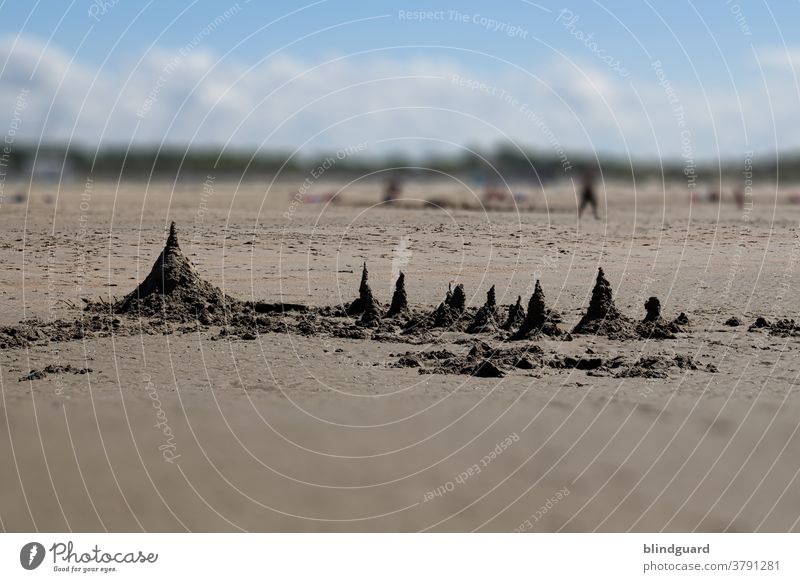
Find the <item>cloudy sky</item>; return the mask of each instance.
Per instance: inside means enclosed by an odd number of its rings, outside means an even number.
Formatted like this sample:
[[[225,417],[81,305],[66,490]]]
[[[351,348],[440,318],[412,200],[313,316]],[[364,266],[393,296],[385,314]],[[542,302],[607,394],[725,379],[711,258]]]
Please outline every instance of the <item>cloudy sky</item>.
[[[315,2],[203,1],[166,2],[121,0],[5,0],[0,6],[0,101],[8,124],[19,141],[73,142],[90,147],[109,145],[190,145],[273,151],[327,152],[366,143],[368,153],[401,152],[411,156],[512,141],[541,151],[596,152],[646,157],[741,158],[747,152],[800,151],[800,83],[796,74],[800,59],[800,2],[752,1],[533,2],[526,0],[418,2],[321,0]]]

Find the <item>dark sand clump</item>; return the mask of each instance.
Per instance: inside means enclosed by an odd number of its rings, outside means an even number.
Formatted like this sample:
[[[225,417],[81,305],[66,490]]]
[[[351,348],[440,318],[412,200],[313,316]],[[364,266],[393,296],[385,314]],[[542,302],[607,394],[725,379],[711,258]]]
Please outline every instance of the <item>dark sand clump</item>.
[[[632,322],[619,312],[614,303],[612,290],[610,285],[601,267],[598,272],[590,303],[586,313],[574,329],[572,333],[581,334],[590,334],[607,336],[612,339],[633,339],[636,335]]]
[[[400,272],[396,283],[391,303],[388,311],[386,315],[387,318],[400,317],[407,317],[410,313],[405,285],[405,276],[403,272]]]
[[[14,326],[8,326],[0,327],[0,349],[23,348],[38,345],[45,345],[51,342],[59,342],[76,341],[91,338],[130,335],[137,333],[155,334],[165,331],[154,327],[143,329],[138,325],[122,319],[112,314],[84,312],[81,316],[73,320],[58,319],[49,321],[36,318],[25,320]]]
[[[83,375],[94,372],[91,368],[78,368],[69,364],[65,365],[50,364],[44,368],[37,370],[32,370],[27,374],[19,378],[19,382],[26,381],[30,381],[42,379],[51,374],[57,374],[61,375],[70,373]]]
[[[648,356],[643,356],[631,365],[624,366],[614,375],[618,378],[667,378],[670,372],[674,370],[698,370],[698,366],[694,361],[691,356],[678,354],[671,358],[667,356],[656,355]],[[716,367],[709,365],[707,371],[712,372],[716,372]]]
[[[525,311],[521,303],[521,296],[518,296],[516,303],[508,307],[506,319],[501,328],[506,331],[512,331],[520,326],[525,319],[526,315]]]
[[[496,348],[484,342],[478,341],[473,343],[467,354],[457,355],[445,350],[438,350],[416,353],[407,352],[401,355],[397,363],[392,367],[412,367],[419,368],[419,374],[456,374],[492,378],[501,378],[514,369],[522,369],[526,370],[542,366],[542,349],[538,346],[533,345],[526,348]]]
[[[673,356],[663,355],[652,355],[642,356],[632,362],[620,355],[609,358],[593,354],[588,354],[583,356],[555,355],[546,363],[550,368],[583,370],[592,376],[612,376],[618,378],[667,378],[670,372],[677,370],[697,370],[700,369],[691,356],[678,354]],[[713,373],[717,372],[716,366],[708,364],[704,370]]]
[[[798,326],[794,319],[780,319],[771,322],[763,317],[758,317],[754,323],[747,329],[750,331],[767,330],[770,335],[781,337],[795,337],[800,336],[800,326]]]
[[[499,313],[497,307],[496,301],[495,286],[493,285],[487,293],[486,303],[478,310],[466,331],[469,333],[495,332],[498,328]]]
[[[466,307],[466,297],[463,284],[459,284],[453,289],[449,288],[445,299],[430,316],[427,322],[421,322],[423,326],[438,328],[450,328],[459,329],[461,321],[464,315]]]
[[[737,317],[733,316],[734,317],[731,317],[725,321],[724,325],[731,327],[737,327],[742,325],[742,321]]]
[[[644,304],[646,312],[645,318],[636,326],[636,331],[641,338],[646,339],[676,339],[675,334],[683,332],[688,324],[688,318],[683,312],[674,320],[668,323],[661,315],[661,305],[658,297],[650,297]]]
[[[557,337],[562,335],[561,330],[557,327],[557,322],[559,318],[546,307],[544,294],[540,283],[537,279],[534,290],[529,301],[527,313],[518,331],[512,336],[511,340],[522,340],[536,337],[541,335],[553,337]]]
[[[194,267],[182,252],[179,245],[175,224],[173,221],[165,246],[148,275],[136,289],[113,306],[113,311],[119,314],[177,322],[199,321],[205,325],[224,322],[226,318],[226,312],[231,302],[219,289],[201,278],[196,272]]]
[[[392,367],[399,368],[417,368],[420,374],[456,374],[483,377],[503,377],[516,370],[527,370],[547,368],[555,370],[575,370],[584,371],[591,376],[611,376],[619,378],[667,378],[671,372],[682,370],[698,370],[699,366],[690,355],[654,355],[642,356],[632,361],[620,355],[610,357],[589,353],[579,356],[574,356],[554,353],[547,356],[539,345],[531,344],[523,348],[500,348],[481,341],[474,341],[466,354],[455,354],[447,350],[433,350],[389,355],[400,358]],[[707,364],[705,371],[713,373],[718,371],[713,364]]]

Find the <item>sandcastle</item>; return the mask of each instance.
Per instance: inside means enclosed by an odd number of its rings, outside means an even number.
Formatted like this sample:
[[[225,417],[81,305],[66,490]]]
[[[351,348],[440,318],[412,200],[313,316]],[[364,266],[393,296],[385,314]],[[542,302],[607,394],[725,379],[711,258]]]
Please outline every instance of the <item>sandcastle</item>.
[[[226,308],[231,301],[223,294],[221,290],[200,277],[192,264],[182,251],[179,244],[175,222],[172,222],[165,246],[146,277],[137,288],[113,306],[113,312],[120,314],[129,314],[144,317],[155,317],[173,321],[187,321],[196,320],[205,324],[218,323],[224,320]]]
[[[357,299],[344,306],[309,306],[291,303],[268,303],[260,300],[242,301],[226,296],[222,290],[200,277],[180,247],[176,226],[173,221],[164,247],[148,274],[134,290],[118,301],[88,300],[80,318],[47,322],[28,320],[0,329],[0,342],[5,348],[26,347],[37,343],[134,334],[196,331],[197,324],[222,328],[212,339],[256,339],[261,333],[326,334],[335,337],[425,345],[442,340],[455,346],[472,343],[473,348],[459,355],[441,349],[402,356],[402,367],[420,366],[420,373],[456,373],[499,378],[514,370],[528,370],[533,368],[576,369],[619,377],[664,377],[672,369],[694,370],[699,367],[680,354],[672,358],[648,356],[635,361],[618,354],[610,358],[589,350],[583,355],[546,354],[542,346],[522,343],[510,348],[502,343],[494,347],[483,340],[535,340],[551,337],[568,340],[572,337],[558,328],[559,315],[547,307],[541,282],[537,280],[525,310],[519,295],[515,303],[505,307],[505,317],[502,323],[494,285],[488,290],[484,304],[479,308],[468,307],[463,284],[449,286],[445,298],[433,311],[410,307],[404,272],[398,275],[389,307],[385,311],[370,289],[368,268],[364,262]],[[688,330],[689,318],[683,313],[670,322],[662,318],[661,301],[655,296],[644,302],[645,317],[637,323],[624,316],[615,305],[612,289],[602,269],[598,271],[590,302],[574,333],[605,335],[614,340],[671,339]],[[791,319],[768,321],[759,317],[749,331],[764,330],[773,335],[800,335],[800,326]],[[459,331],[485,335],[481,338],[458,337]],[[169,323],[189,323],[194,325],[177,327]],[[742,323],[731,318],[726,325]],[[717,371],[711,363],[704,369]],[[453,338],[443,332],[454,332]]]

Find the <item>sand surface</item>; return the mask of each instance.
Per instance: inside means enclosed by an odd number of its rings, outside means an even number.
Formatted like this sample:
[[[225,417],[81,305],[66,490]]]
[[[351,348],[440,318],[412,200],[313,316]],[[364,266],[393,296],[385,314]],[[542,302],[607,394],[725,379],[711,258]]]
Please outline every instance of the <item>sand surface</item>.
[[[672,341],[619,341],[590,336],[540,341],[543,349],[570,355],[691,355],[699,369],[672,371],[667,379],[597,377],[580,370],[522,369],[501,379],[420,373],[391,366],[409,344],[268,333],[252,341],[216,339],[218,328],[163,335],[134,335],[39,345],[0,352],[0,527],[7,531],[473,531],[787,531],[800,529],[800,404],[797,397],[800,339],[747,331],[756,317],[794,317],[800,307],[798,272],[800,207],[784,203],[787,188],[755,191],[752,209],[738,210],[731,203],[690,205],[679,187],[608,185],[600,220],[576,221],[574,193],[568,183],[531,193],[534,210],[391,207],[377,204],[379,184],[356,184],[342,192],[343,204],[290,206],[291,185],[217,183],[205,188],[197,182],[34,186],[28,204],[5,205],[0,212],[0,326],[31,318],[76,318],[80,297],[121,297],[145,277],[163,245],[169,220],[178,222],[182,248],[204,278],[234,297],[324,306],[345,303],[356,297],[362,261],[367,261],[374,295],[386,305],[398,270],[405,271],[410,303],[434,309],[451,283],[464,283],[469,305],[480,306],[490,285],[496,285],[498,303],[526,302],[538,274],[550,305],[562,313],[564,330],[573,327],[587,306],[598,267],[604,267],[621,312],[641,320],[648,296],[659,296],[665,317],[687,313],[691,330]],[[447,184],[420,184],[406,190],[407,198],[471,201],[471,195]],[[55,374],[28,382],[18,378],[50,363],[93,369],[87,374]],[[733,315],[745,325],[723,325]],[[339,185],[316,184],[320,192]]]

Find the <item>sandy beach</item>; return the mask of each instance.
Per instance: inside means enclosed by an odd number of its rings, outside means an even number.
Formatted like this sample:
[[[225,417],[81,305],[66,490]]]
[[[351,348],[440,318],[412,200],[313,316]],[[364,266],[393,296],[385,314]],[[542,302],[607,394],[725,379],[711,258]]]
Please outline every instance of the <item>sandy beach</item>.
[[[690,204],[679,186],[608,184],[601,198],[601,220],[576,219],[574,190],[568,181],[529,193],[530,207],[482,209],[472,193],[448,182],[408,184],[402,204],[382,205],[377,183],[358,183],[341,191],[339,204],[292,204],[293,184],[238,184],[199,179],[182,183],[104,182],[33,188],[27,203],[4,206],[0,218],[0,325],[11,326],[31,317],[45,322],[81,317],[81,298],[119,300],[145,278],[163,246],[170,220],[177,223],[181,248],[200,276],[233,298],[323,307],[347,304],[357,297],[363,261],[376,299],[388,306],[398,271],[404,272],[410,306],[434,311],[450,285],[463,284],[468,307],[481,307],[492,284],[502,312],[520,296],[526,306],[537,276],[563,331],[572,330],[588,307],[598,267],[603,267],[620,313],[641,321],[646,298],[658,296],[665,319],[685,312],[690,324],[673,339],[615,339],[587,334],[532,340],[547,357],[595,358],[604,362],[597,370],[542,365],[510,370],[501,378],[432,373],[395,365],[404,353],[440,349],[463,355],[475,339],[506,346],[492,334],[445,333],[432,345],[396,339],[352,339],[324,333],[259,333],[252,339],[221,335],[219,325],[177,327],[170,333],[128,333],[55,342],[39,337],[0,352],[2,395],[0,422],[0,528],[16,531],[797,531],[800,514],[797,378],[799,333],[749,328],[761,316],[772,322],[797,314],[798,206],[787,204],[788,186],[754,191],[752,208],[738,209],[731,202]],[[663,377],[623,377],[605,365],[617,358],[630,362],[650,356],[672,361],[676,356],[690,357],[694,368],[671,367]],[[33,379],[19,379],[48,365],[73,367]],[[446,207],[422,206],[420,199],[446,201]],[[336,191],[342,184],[318,184],[319,192]],[[742,325],[725,325],[734,316]]]

